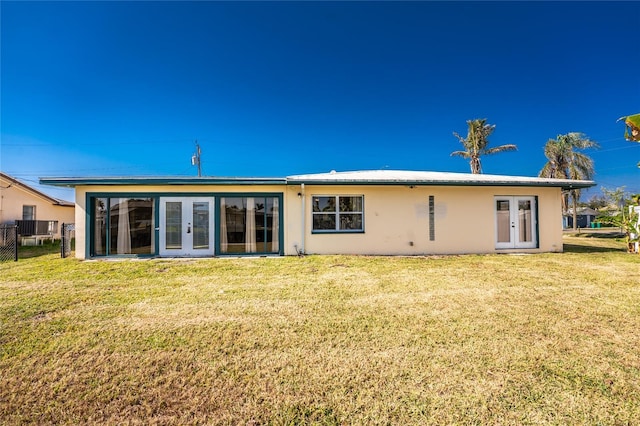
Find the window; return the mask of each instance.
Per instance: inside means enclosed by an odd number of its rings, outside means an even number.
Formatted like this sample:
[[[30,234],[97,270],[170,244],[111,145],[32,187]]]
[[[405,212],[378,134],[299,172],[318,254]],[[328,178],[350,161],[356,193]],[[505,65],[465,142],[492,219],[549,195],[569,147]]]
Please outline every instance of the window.
[[[56,234],[58,231],[58,221],[48,221],[47,228],[47,234]]]
[[[25,220],[35,220],[35,214],[36,206],[28,205],[23,205],[22,214],[22,219]]]
[[[363,232],[363,196],[312,196],[312,215],[313,219],[312,228],[314,232]]]
[[[155,252],[154,230],[155,226],[154,199],[150,198],[93,198],[93,228],[92,255],[98,256],[102,255],[137,254],[151,254]]]
[[[258,197],[221,197],[219,206],[220,216],[220,226],[219,230],[220,240],[220,253],[227,254],[274,253],[280,253],[280,197],[260,196]]]

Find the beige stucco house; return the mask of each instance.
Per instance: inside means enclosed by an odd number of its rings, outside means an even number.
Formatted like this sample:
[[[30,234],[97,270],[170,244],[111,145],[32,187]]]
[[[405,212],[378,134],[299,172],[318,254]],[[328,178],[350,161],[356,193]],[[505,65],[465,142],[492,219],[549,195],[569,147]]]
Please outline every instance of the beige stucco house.
[[[563,251],[561,197],[562,191],[593,186],[595,182],[543,178],[415,171],[374,170],[300,175],[280,178],[158,177],[42,178],[41,183],[76,188],[76,256],[80,258],[111,256],[209,256],[329,254],[394,255],[457,254],[467,253],[556,252]]]
[[[29,234],[34,236],[59,239],[61,226],[64,223],[72,223],[75,219],[75,207],[74,203],[52,197],[12,177],[6,173],[0,172],[0,225],[13,225],[19,222],[24,229],[21,234]]]

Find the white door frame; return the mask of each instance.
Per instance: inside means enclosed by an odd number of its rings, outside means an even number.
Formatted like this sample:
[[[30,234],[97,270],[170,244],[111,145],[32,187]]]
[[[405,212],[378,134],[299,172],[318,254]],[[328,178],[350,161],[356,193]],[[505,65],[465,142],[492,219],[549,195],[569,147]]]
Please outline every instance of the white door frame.
[[[214,197],[190,196],[181,196],[179,197],[160,197],[159,220],[159,255],[167,257],[177,256],[192,257],[213,256],[215,253],[215,238],[214,229],[215,225],[214,206]],[[198,249],[193,247],[193,204],[197,202],[209,202],[209,208],[208,212],[209,216],[208,232],[209,238],[208,248],[204,248]],[[182,202],[181,235],[181,247],[173,249],[166,249],[166,202]]]
[[[525,249],[538,247],[537,222],[537,209],[535,196],[494,196],[495,228],[495,245],[496,249]],[[504,202],[508,202],[509,208],[508,212],[509,220],[508,242],[504,238],[505,236],[504,231],[500,236],[500,219],[505,220],[504,216],[500,217],[500,212],[496,206],[499,201]],[[526,210],[520,211],[519,204],[521,201],[530,202],[530,214],[527,218]],[[523,232],[530,237],[528,240],[521,241],[520,237]],[[523,225],[527,229],[521,229]]]

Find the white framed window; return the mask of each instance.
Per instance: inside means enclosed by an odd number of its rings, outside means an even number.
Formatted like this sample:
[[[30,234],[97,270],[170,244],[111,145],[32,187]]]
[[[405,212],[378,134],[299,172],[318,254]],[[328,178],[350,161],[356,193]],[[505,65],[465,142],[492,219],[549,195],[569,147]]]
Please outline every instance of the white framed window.
[[[312,230],[314,233],[349,232],[355,233],[364,232],[364,195],[314,195],[312,198]]]
[[[26,220],[35,220],[36,216],[36,206],[30,205],[23,205],[22,214],[23,218],[21,219]]]

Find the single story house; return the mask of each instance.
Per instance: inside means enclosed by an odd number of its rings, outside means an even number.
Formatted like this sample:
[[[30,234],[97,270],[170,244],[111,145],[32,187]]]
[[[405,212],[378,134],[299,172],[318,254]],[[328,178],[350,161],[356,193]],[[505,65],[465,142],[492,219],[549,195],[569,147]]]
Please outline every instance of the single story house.
[[[24,243],[28,242],[37,243],[44,239],[59,239],[62,223],[73,223],[75,219],[75,203],[55,198],[0,171],[0,225],[18,225],[19,233]]]
[[[203,257],[210,256],[328,254],[404,255],[523,252],[528,253],[563,251],[561,200],[563,191],[594,186],[595,182],[544,178],[416,171],[373,170],[299,175],[280,178],[152,177],[40,178],[42,184],[74,187],[76,194],[76,257],[85,259],[115,256]]]
[[[595,220],[599,213],[599,212],[595,210],[588,207],[578,207],[576,216],[577,220],[577,228],[589,228]],[[571,207],[563,216],[563,225],[565,229],[573,228],[573,209]]]

